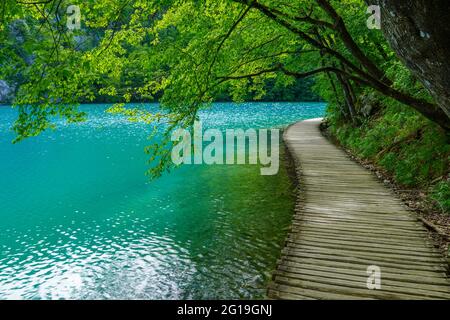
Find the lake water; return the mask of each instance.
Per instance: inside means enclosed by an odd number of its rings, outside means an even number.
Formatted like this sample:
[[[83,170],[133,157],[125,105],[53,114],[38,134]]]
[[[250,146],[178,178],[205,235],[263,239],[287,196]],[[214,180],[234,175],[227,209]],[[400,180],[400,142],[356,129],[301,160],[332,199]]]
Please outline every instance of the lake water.
[[[9,130],[18,112],[10,107],[0,107],[0,299],[254,299],[264,297],[266,286],[279,254],[293,213],[294,189],[283,164],[276,176],[261,176],[258,166],[243,165],[229,166],[185,166],[152,182],[145,174],[148,166],[144,147],[148,145],[149,128],[143,124],[128,122],[125,118],[105,113],[103,105],[88,105],[81,107],[89,113],[89,121],[76,125],[61,125],[55,130],[12,146],[13,133]],[[323,116],[325,105],[318,103],[270,103],[230,104],[223,103],[202,112],[201,119],[207,128],[267,128],[284,126],[298,120]]]

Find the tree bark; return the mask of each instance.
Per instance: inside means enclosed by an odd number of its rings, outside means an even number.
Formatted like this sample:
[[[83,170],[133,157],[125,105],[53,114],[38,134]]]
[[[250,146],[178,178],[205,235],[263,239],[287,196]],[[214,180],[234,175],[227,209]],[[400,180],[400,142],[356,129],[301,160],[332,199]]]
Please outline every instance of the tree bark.
[[[450,122],[450,61],[449,57],[450,49],[450,0],[366,0],[367,4],[379,4],[381,8],[382,29],[391,46],[403,62],[431,93],[439,106],[448,117],[444,121]]]

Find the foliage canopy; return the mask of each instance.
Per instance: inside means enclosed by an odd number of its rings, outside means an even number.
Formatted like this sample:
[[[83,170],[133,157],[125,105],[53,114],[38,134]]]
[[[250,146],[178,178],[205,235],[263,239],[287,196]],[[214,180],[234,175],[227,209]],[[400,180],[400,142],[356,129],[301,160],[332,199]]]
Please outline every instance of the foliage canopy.
[[[292,86],[298,78],[315,77],[315,91],[329,103],[329,117],[332,123],[359,126],[366,124],[369,119],[394,101],[409,107],[414,117],[421,117],[426,125],[432,120],[447,131],[450,125],[448,117],[438,107],[431,96],[395,55],[379,30],[367,29],[367,5],[361,0],[130,0],[77,1],[73,0],[5,0],[1,6],[2,20],[0,27],[0,79],[16,79],[17,91],[15,103],[21,112],[14,127],[18,141],[52,127],[51,117],[60,116],[71,122],[83,121],[85,115],[78,111],[77,103],[93,101],[99,94],[113,96],[120,103],[111,108],[111,112],[124,113],[135,120],[139,119],[155,125],[169,123],[166,134],[177,127],[190,127],[197,116],[197,111],[227,92],[237,101],[245,100],[250,93],[255,100],[267,94],[267,83],[281,87]],[[159,163],[152,173],[157,175],[170,167],[167,148],[162,143],[149,148],[149,152]],[[143,110],[129,110],[123,105],[128,102],[156,98],[161,102],[161,113],[151,114]],[[66,25],[68,5],[79,5],[81,10],[81,30],[68,30]]]

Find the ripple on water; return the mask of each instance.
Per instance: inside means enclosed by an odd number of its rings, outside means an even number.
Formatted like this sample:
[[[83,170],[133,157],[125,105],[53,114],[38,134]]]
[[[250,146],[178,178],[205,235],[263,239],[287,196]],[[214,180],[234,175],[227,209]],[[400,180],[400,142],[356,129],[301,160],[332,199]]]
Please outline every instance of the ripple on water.
[[[14,112],[9,109],[0,109],[0,189],[0,220],[0,299],[214,299],[259,298],[264,295],[266,283],[279,253],[291,215],[294,196],[284,167],[278,176],[261,177],[258,168],[250,166],[186,167],[150,183],[143,174],[147,169],[147,158],[142,148],[149,143],[146,138],[149,132],[145,125],[129,123],[123,118],[105,114],[101,106],[82,106],[91,111],[89,121],[78,126],[59,123],[61,129],[13,146],[8,143],[13,137],[8,130],[14,119]],[[221,104],[200,114],[208,127],[262,127],[281,126],[302,118],[312,118],[322,115],[324,106],[316,104],[262,104],[237,105]]]

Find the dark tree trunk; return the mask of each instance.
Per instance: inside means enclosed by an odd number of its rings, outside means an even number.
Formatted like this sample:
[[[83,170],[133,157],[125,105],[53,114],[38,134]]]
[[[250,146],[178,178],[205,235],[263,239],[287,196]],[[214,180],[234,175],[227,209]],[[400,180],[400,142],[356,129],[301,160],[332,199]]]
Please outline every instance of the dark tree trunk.
[[[450,122],[450,4],[450,0],[365,0],[369,4],[380,4],[382,15],[382,29],[391,46],[405,64],[432,94],[440,107],[448,117],[444,121]]]
[[[337,73],[337,77],[340,83],[342,88],[345,101],[348,111],[349,114],[353,123],[357,122],[356,121],[356,116],[355,112],[354,103],[351,92],[351,88],[348,80],[343,77],[342,75],[338,74]]]

